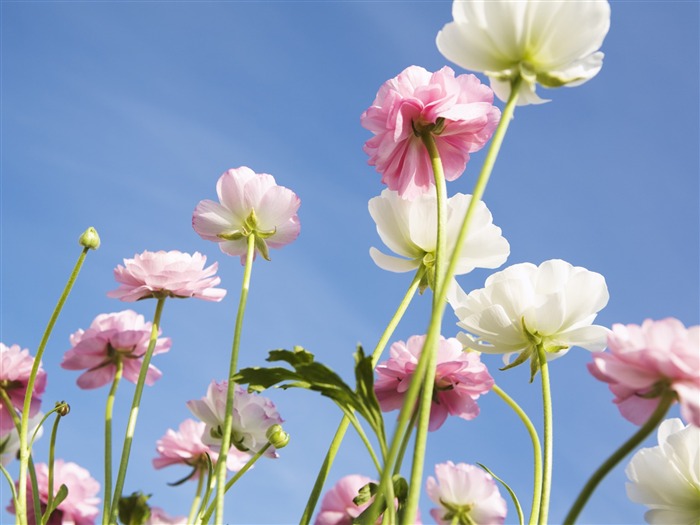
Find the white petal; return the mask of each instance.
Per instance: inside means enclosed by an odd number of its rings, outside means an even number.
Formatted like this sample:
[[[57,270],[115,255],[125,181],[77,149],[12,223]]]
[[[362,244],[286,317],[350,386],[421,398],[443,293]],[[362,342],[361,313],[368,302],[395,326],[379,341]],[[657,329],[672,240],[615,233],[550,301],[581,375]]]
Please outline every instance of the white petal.
[[[370,256],[377,266],[385,270],[398,273],[402,273],[410,271],[419,267],[420,263],[420,260],[404,259],[387,255],[381,252],[372,246],[370,249]]]

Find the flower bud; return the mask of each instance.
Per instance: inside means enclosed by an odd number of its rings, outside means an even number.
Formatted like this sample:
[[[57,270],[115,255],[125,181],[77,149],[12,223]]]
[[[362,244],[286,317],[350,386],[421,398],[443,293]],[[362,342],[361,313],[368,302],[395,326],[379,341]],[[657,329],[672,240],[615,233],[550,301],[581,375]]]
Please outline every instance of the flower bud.
[[[98,233],[94,227],[90,227],[79,237],[79,244],[84,247],[89,249],[96,250],[100,247],[100,239]]]
[[[64,401],[59,401],[61,402],[56,402],[55,406],[57,410],[57,413],[62,417],[68,415],[70,411],[70,405]]]
[[[276,424],[269,427],[266,432],[266,436],[271,445],[278,449],[285,447],[288,443],[290,439],[289,434],[284,431],[282,425]]]

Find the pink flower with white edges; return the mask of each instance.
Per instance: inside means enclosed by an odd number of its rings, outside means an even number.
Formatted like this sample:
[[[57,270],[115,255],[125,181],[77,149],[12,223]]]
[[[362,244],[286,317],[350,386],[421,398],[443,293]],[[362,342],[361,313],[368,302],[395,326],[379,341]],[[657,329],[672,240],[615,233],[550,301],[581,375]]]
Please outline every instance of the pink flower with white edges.
[[[146,525],[188,525],[187,521],[187,517],[181,516],[176,516],[174,517],[167,514],[162,508],[154,506],[150,508],[151,513],[150,516],[146,522]]]
[[[93,478],[87,470],[72,462],[67,462],[59,459],[54,462],[54,495],[64,483],[69,491],[66,497],[52,514],[48,524],[55,525],[92,525],[100,512],[99,506],[100,500],[97,496],[100,490],[100,484]],[[45,510],[48,499],[48,465],[43,463],[36,465],[36,470],[41,508]],[[28,521],[30,525],[41,523],[41,519],[36,520],[33,512],[31,483],[27,482]],[[14,505],[10,504],[7,508],[10,513],[15,513]]]
[[[199,469],[207,465],[206,454],[210,457],[214,465],[218,459],[218,452],[214,450],[203,442],[202,438],[205,433],[206,423],[195,421],[191,419],[187,419],[179,425],[178,431],[168,429],[165,435],[156,442],[156,449],[159,455],[151,461],[155,469],[159,469],[172,465],[186,465],[197,469],[191,479],[197,479],[199,475]],[[227,468],[231,471],[238,471],[250,460],[250,455],[240,451],[232,446],[227,456]]]
[[[124,266],[118,265],[114,272],[115,279],[120,285],[117,289],[107,292],[108,297],[119,299],[123,301],[132,302],[148,298],[158,298],[169,297],[184,298],[193,297],[209,301],[221,301],[226,294],[226,290],[214,287],[220,283],[220,278],[215,276],[218,266],[217,262],[204,269],[207,257],[197,252],[190,254],[177,251],[161,251],[155,252],[145,251],[140,254],[136,254],[133,259],[124,259]]]
[[[269,259],[267,248],[279,248],[294,241],[300,233],[300,224],[297,212],[301,201],[294,192],[282,186],[277,185],[273,176],[266,174],[257,174],[247,167],[241,167],[236,169],[230,169],[222,174],[217,183],[216,189],[220,203],[209,200],[202,200],[195,208],[192,219],[193,228],[203,239],[218,242],[221,250],[229,255],[240,256],[243,265],[247,250],[247,237],[254,232],[256,241],[256,252]]]
[[[450,461],[435,465],[436,478],[429,477],[426,484],[426,489],[431,500],[440,507],[431,509],[431,514],[438,524],[483,525],[498,525],[504,523],[507,511],[506,501],[502,498],[495,482],[491,476],[476,466],[463,463],[455,464]]]
[[[315,520],[315,525],[352,525],[353,519],[357,518],[361,513],[369,507],[371,500],[359,506],[354,503],[354,498],[358,496],[359,490],[364,486],[371,482],[376,482],[368,477],[360,475],[347,475],[339,480],[324,496],[321,503],[320,511]]]
[[[98,315],[87,330],[80,329],[70,336],[71,348],[64,355],[61,367],[70,370],[88,370],[78,377],[77,383],[80,388],[91,389],[100,387],[113,381],[117,367],[117,362],[121,362],[123,367],[123,378],[136,384],[143,359],[148,347],[153,323],[145,322],[143,316],[131,310],[126,310],[122,312]],[[146,385],[151,385],[163,375],[155,366],[149,365],[145,381]],[[154,354],[167,352],[171,346],[170,338],[157,338]]]
[[[0,433],[4,433],[14,428],[14,422],[10,410],[22,410],[29,379],[34,360],[27,349],[23,349],[16,344],[10,346],[0,343],[0,388],[4,390],[12,402],[12,407],[5,406],[4,402],[0,398]],[[40,366],[34,383],[29,415],[33,416],[39,411],[41,404],[41,396],[46,388],[47,374]]]
[[[627,325],[615,324],[608,336],[608,352],[597,354],[588,366],[589,371],[599,380],[609,383],[609,388],[616,396],[614,400],[624,418],[638,425],[645,423],[656,408],[664,391],[671,389],[676,393],[680,402],[682,416],[693,425],[700,427],[700,325],[687,328],[677,319],[669,318],[659,321],[645,320],[641,326],[632,324]]]
[[[257,453],[268,441],[266,435],[267,429],[273,425],[283,422],[274,404],[270,399],[255,393],[249,393],[241,386],[235,385],[232,426],[231,444],[243,452]],[[220,448],[226,410],[226,399],[228,383],[225,379],[221,382],[212,381],[209,386],[205,397],[198,400],[187,401],[187,406],[193,414],[206,424],[205,430],[202,438],[203,442],[216,450]],[[263,455],[273,458],[278,456],[275,450],[274,446],[270,446]]]
[[[431,407],[429,430],[434,431],[441,427],[449,414],[467,420],[473,419],[480,413],[476,400],[492,388],[494,381],[477,352],[464,352],[462,345],[457,339],[441,337],[439,341],[433,400]],[[408,389],[422,352],[426,336],[411,336],[406,342],[400,341],[393,343],[390,349],[390,359],[377,366],[377,378],[374,388],[382,411],[399,410],[403,405],[405,394]]]
[[[369,161],[382,175],[382,182],[405,198],[412,199],[429,189],[434,183],[430,158],[419,134],[428,130],[433,136],[440,154],[446,180],[453,180],[459,177],[465,169],[471,153],[480,150],[491,137],[500,119],[500,110],[493,105],[493,92],[473,75],[467,74],[456,76],[451,68],[445,67],[434,73],[417,66],[411,66],[381,86],[373,103],[361,116],[361,125],[376,135],[366,142],[363,149],[370,156]]]

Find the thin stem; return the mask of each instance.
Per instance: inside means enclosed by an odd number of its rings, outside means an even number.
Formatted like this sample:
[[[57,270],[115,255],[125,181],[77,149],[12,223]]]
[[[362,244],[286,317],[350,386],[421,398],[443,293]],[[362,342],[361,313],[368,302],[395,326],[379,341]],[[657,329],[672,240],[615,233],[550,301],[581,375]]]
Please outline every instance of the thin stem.
[[[231,436],[234,395],[234,384],[231,378],[236,374],[242,327],[250,283],[253,261],[255,253],[255,234],[250,234],[247,239],[247,247],[246,260],[234,332],[229,371],[227,382],[227,390],[226,407],[220,455],[225,458],[231,445]],[[226,476],[226,461],[218,461],[215,469],[217,482],[215,502],[216,506],[215,523],[224,523],[224,504]]]
[[[538,358],[541,376],[543,405],[544,429],[544,460],[539,517],[539,523],[548,523],[548,517],[551,488],[553,457],[553,419],[550,382],[546,352],[542,344],[537,345]]]
[[[9,473],[5,467],[0,463],[0,470],[4,476],[10,488],[12,496],[12,501],[17,509],[17,493],[16,493],[14,481]]]
[[[38,482],[36,474],[36,471],[32,455],[30,453],[28,460],[28,471],[31,485],[32,489],[32,497],[34,516],[35,517],[34,521],[35,523],[39,520],[41,520],[40,493],[39,494]]]
[[[109,523],[116,523],[119,502],[122,492],[128,466],[131,447],[133,440],[142,395],[146,377],[151,359],[156,346],[162,312],[165,302],[165,297],[158,299],[152,325],[148,349],[144,356],[137,381],[125,435],[119,469],[111,502]],[[105,498],[110,496],[105,493]]]
[[[117,389],[123,373],[123,363],[120,357],[116,363],[116,369],[114,378],[107,398],[105,412],[105,452],[104,475],[104,500],[103,517],[102,521],[103,525],[108,525],[110,513],[110,505],[111,501],[108,495],[112,495],[112,430],[113,408]]]
[[[381,464],[365,432],[357,418],[354,414],[346,412],[346,417],[348,417],[351,423],[357,432],[361,440],[365,446],[378,472],[381,472]]]
[[[590,497],[598,485],[613,468],[649,436],[663,419],[671,406],[676,400],[676,393],[668,389],[662,396],[657,407],[645,424],[628,440],[609,457],[593,474],[584,487],[563,521],[564,525],[573,525]]]
[[[416,420],[418,416],[418,411],[414,411],[413,415],[407,428],[399,451],[393,473],[396,475],[400,473],[400,471],[407,446],[410,440],[411,435],[416,423]]]
[[[48,479],[48,491],[46,507],[47,513],[43,516],[41,520],[44,525],[48,522],[49,519],[54,497],[54,475],[55,453],[55,447],[59,422],[62,418],[61,414],[57,412],[52,429],[49,445]]]
[[[198,511],[200,504],[205,477],[204,473],[204,469],[200,466],[198,469],[198,478],[197,485],[194,498],[190,508],[190,511],[188,515],[187,523],[192,524],[198,523],[197,517]],[[223,456],[224,462],[227,456]]]

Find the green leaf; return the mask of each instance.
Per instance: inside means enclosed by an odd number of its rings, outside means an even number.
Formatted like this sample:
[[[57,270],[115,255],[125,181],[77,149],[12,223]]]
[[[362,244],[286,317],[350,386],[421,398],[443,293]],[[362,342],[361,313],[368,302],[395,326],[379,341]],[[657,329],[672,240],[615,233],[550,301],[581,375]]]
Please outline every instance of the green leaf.
[[[151,495],[147,495],[140,492],[135,492],[127,497],[121,497],[118,503],[118,510],[119,520],[125,525],[144,525],[149,519],[151,512],[150,508],[147,502]]]
[[[44,518],[47,522],[56,508],[64,501],[68,494],[68,489],[66,485],[62,484],[56,494],[55,494],[50,508],[47,508],[44,513]]]
[[[488,468],[481,463],[477,463],[477,465],[489,474],[496,480],[501,483],[508,492],[511,497],[516,508],[520,525],[524,525],[524,519],[522,509],[518,499],[514,491],[509,487],[507,483],[497,476]]]
[[[365,356],[362,346],[358,344],[356,353],[354,355],[355,363],[356,391],[363,409],[359,411],[372,427],[379,439],[386,442],[383,416],[374,389],[374,371],[371,356]]]

